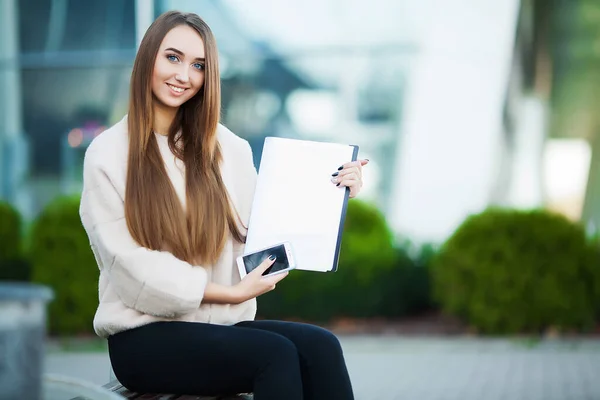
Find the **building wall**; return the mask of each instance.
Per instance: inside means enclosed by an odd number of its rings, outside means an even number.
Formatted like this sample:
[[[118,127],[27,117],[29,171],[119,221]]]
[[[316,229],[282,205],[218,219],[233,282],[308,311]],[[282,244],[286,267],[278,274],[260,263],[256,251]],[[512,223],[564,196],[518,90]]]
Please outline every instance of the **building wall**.
[[[496,166],[502,146],[502,113],[512,57],[519,6],[519,0],[437,0],[419,45],[420,51],[407,91],[405,103],[405,119],[398,148],[394,176],[395,187],[392,196],[393,206],[391,220],[395,230],[417,240],[440,241],[447,237],[469,213],[479,211],[488,205],[496,176]]]

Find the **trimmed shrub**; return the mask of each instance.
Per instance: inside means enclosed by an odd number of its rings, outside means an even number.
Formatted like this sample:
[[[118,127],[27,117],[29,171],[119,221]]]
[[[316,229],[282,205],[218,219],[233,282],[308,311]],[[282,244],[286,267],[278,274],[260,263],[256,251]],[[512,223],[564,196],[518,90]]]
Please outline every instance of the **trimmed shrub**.
[[[445,311],[463,319],[483,333],[516,333],[520,332],[539,333],[551,327],[561,330],[580,330],[590,328],[594,322],[594,305],[600,268],[598,254],[587,239],[583,227],[568,220],[563,216],[540,210],[524,211],[491,208],[479,214],[468,217],[442,247],[433,262],[433,279],[435,296]]]
[[[49,332],[56,334],[74,334],[91,332],[94,314],[98,303],[97,286],[99,272],[86,233],[82,226],[79,215],[79,197],[59,197],[50,203],[42,212],[34,223],[31,240],[31,256],[33,267],[33,281],[47,285],[54,290],[55,298],[49,306]]]
[[[431,290],[430,264],[435,251],[434,247],[429,244],[423,245],[413,253],[408,243],[397,249],[397,254],[396,268],[387,276],[383,276],[379,285],[385,293],[380,309],[382,316],[394,318],[418,315],[433,310],[435,306],[432,299]]]
[[[21,217],[16,209],[12,207],[9,203],[4,202],[0,202],[0,260],[6,260],[18,258],[21,254],[21,226],[22,222]]]
[[[323,273],[304,271],[292,271],[289,276],[279,284],[277,289],[258,298],[260,316],[267,318],[289,318],[324,322],[336,317],[373,317],[381,312],[382,304],[386,295],[381,283],[392,278],[397,256],[393,243],[392,234],[381,212],[375,207],[358,200],[351,200],[349,204],[344,229],[338,269],[336,273]]]
[[[595,237],[591,239],[591,246],[595,255],[595,259],[592,264],[597,267],[592,271],[594,272],[593,277],[593,303],[595,310],[595,319],[598,324],[600,324],[600,237]]]
[[[5,202],[0,202],[0,280],[28,281],[30,277],[30,272],[29,265],[24,258],[22,250],[22,219],[18,211],[9,204]]]

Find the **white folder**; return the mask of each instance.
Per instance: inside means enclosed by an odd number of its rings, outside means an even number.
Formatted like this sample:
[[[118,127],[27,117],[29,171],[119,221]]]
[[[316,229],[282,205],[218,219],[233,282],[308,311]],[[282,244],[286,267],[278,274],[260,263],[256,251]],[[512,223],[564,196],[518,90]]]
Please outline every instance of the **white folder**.
[[[252,206],[244,254],[248,254],[284,242],[290,242],[298,269],[303,270],[325,272],[337,270],[341,239],[349,195],[349,188],[339,187],[331,182],[332,176],[343,164],[357,160],[358,146],[341,144],[272,137],[266,137],[259,167],[255,196]]]

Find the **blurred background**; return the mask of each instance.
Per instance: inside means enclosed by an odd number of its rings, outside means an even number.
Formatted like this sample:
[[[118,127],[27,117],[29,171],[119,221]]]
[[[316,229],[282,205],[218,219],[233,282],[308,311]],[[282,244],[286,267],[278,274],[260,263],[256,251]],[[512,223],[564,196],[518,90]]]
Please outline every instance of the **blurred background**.
[[[569,373],[551,372],[531,384],[548,388],[549,383],[583,389],[571,398],[600,398],[600,386],[589,383],[585,373],[600,366],[597,335],[600,331],[600,116],[596,109],[600,95],[600,0],[312,0],[277,2],[261,0],[0,0],[0,277],[4,280],[32,281],[52,287],[55,299],[49,303],[48,333],[56,370],[76,374],[83,370],[59,355],[75,341],[93,337],[92,321],[97,301],[97,268],[77,212],[81,188],[83,154],[92,139],[127,113],[129,78],[137,46],[150,23],[162,12],[173,9],[198,13],[211,27],[219,45],[222,86],[223,124],[251,143],[258,168],[264,137],[277,136],[360,145],[360,156],[372,160],[364,170],[365,186],[359,200],[352,200],[345,227],[339,271],[333,275],[292,274],[273,292],[259,298],[259,317],[309,321],[326,325],[347,339],[353,375],[363,398],[390,398],[400,383],[390,378],[388,390],[377,397],[358,366],[367,347],[388,355],[395,353],[371,335],[393,336],[390,346],[400,349],[396,359],[373,359],[381,366],[380,381],[401,359],[414,366],[409,356],[423,337],[438,341],[429,354],[441,355],[442,375],[461,374],[452,381],[474,382],[466,370],[482,370],[477,362],[489,363],[492,376],[506,379],[489,385],[504,389],[515,369],[495,359],[444,364],[443,353],[455,351],[453,338],[469,338],[475,349],[488,348],[487,338],[532,338],[544,354],[547,339],[576,341],[569,349]],[[401,391],[428,398],[416,387],[432,378],[426,373]],[[543,369],[550,359],[540,359],[522,370]],[[79,350],[97,350],[107,366],[103,343]],[[520,357],[530,346],[507,347]],[[85,378],[100,382],[105,378],[91,371]],[[544,398],[571,399],[568,393]],[[440,394],[449,389],[439,382]]]

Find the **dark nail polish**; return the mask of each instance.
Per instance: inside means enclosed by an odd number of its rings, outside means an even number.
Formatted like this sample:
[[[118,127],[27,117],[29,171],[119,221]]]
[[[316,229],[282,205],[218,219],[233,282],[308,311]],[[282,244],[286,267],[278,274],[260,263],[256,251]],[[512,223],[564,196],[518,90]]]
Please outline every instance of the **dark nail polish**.
[[[338,169],[338,171],[342,170],[343,168],[343,166],[340,166]]]
[[[267,258],[272,261],[276,259],[276,256],[275,255],[271,255]]]
[[[336,176],[338,176],[339,172],[336,172],[331,175],[335,177]]]
[[[337,183],[336,186],[339,186],[340,184],[341,183]]]

